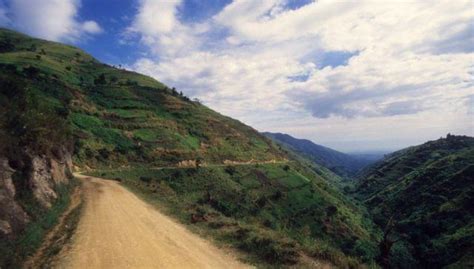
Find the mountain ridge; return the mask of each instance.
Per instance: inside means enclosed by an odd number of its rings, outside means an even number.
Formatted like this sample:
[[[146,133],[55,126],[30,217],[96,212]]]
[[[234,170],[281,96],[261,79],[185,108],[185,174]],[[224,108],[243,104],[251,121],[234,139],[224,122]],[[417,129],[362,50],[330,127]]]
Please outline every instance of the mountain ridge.
[[[305,156],[314,162],[324,166],[339,175],[345,177],[349,177],[355,175],[358,171],[372,162],[373,161],[360,158],[320,145],[316,144],[310,140],[306,139],[301,139],[295,138],[287,134],[281,133],[261,132],[266,136],[286,145],[290,147],[294,150]]]

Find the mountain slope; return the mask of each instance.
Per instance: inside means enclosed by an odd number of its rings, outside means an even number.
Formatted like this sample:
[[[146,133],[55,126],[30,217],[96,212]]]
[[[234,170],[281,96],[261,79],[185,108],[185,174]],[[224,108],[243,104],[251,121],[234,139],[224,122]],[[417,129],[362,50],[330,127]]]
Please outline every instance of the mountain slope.
[[[318,175],[299,162],[287,162],[288,156],[276,147],[273,142],[246,125],[213,111],[149,77],[103,64],[77,48],[57,43],[36,39],[11,31],[2,29],[0,35],[0,157],[8,172],[5,178],[1,172],[0,199],[4,192],[15,206],[2,207],[0,211],[0,262],[2,267],[16,267],[10,257],[28,255],[41,241],[43,234],[53,225],[57,218],[47,217],[44,225],[36,223],[53,211],[57,216],[67,202],[60,209],[54,206],[62,196],[57,195],[65,182],[50,174],[62,163],[76,166],[123,179],[123,183],[144,195],[149,194],[169,209],[178,208],[173,214],[180,215],[183,222],[188,222],[192,216],[212,218],[221,222],[206,222],[199,228],[219,230],[231,239],[229,244],[242,249],[257,259],[256,263],[294,263],[300,261],[299,256],[312,256],[330,260],[345,267],[372,261],[374,244],[377,235],[372,234],[370,221],[365,218],[362,211],[329,183],[328,175]],[[27,211],[28,215],[21,227],[9,219],[19,207]],[[48,206],[37,206],[41,195],[48,197]],[[46,183],[47,188],[37,188],[39,178]],[[28,253],[21,251],[20,245],[31,246]],[[31,169],[37,162],[45,164],[37,169]],[[239,224],[228,228],[226,221]],[[63,174],[71,176],[69,167]],[[30,229],[32,233],[20,240]],[[14,227],[13,232],[3,227]],[[156,169],[165,166],[173,169]]]
[[[0,63],[4,77],[11,84],[25,83],[32,101],[41,104],[43,110],[51,110],[63,118],[71,125],[75,138],[75,162],[94,166],[98,164],[126,164],[130,162],[143,162],[161,164],[200,159],[204,161],[213,162],[225,160],[266,160],[277,159],[281,157],[264,137],[251,128],[237,121],[219,114],[148,77],[100,63],[84,52],[72,47],[31,38],[6,30],[0,31],[1,48]]]
[[[461,260],[471,259],[472,264],[474,250],[472,243],[474,239],[474,138],[470,137],[449,135],[445,138],[428,142],[422,145],[405,149],[392,154],[363,172],[356,190],[356,194],[359,198],[364,200],[374,217],[377,224],[394,230],[390,240],[402,239],[392,249],[390,260],[392,266],[405,268],[410,267],[437,268],[455,263]]]
[[[341,176],[346,176],[353,175],[362,168],[370,163],[370,160],[360,159],[338,151],[316,144],[309,140],[303,139],[298,139],[286,134],[265,132],[263,134],[280,143],[282,143],[316,163],[324,166]]]

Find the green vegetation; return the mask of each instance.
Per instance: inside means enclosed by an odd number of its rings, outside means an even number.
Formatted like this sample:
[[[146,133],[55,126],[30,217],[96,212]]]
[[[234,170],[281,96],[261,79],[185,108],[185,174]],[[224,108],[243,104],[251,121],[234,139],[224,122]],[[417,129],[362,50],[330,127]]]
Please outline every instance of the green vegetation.
[[[43,240],[49,230],[56,225],[61,215],[69,205],[70,201],[70,192],[77,186],[78,182],[73,179],[69,185],[60,185],[57,189],[58,198],[49,210],[40,207],[30,195],[27,197],[21,197],[20,201],[25,209],[27,209],[32,219],[20,237],[15,240],[8,240],[0,241],[0,265],[4,268],[18,268],[23,263],[24,259],[35,252],[43,242]]]
[[[50,268],[53,262],[66,244],[70,243],[71,237],[72,237],[79,222],[80,217],[82,211],[83,203],[81,203],[74,207],[65,217],[62,223],[60,223],[58,229],[50,239],[48,243],[45,247],[44,252],[40,254],[40,256],[34,265],[39,268]]]
[[[35,110],[36,104],[31,103],[23,110],[30,112],[31,118],[24,119],[37,125],[23,131],[28,135],[35,138],[35,143],[48,146],[53,141],[71,140],[68,134],[72,134],[75,145],[75,161],[76,165],[101,166],[112,166],[146,162],[151,165],[175,164],[182,160],[193,160],[200,158],[205,162],[221,162],[227,159],[236,161],[281,159],[281,154],[271,146],[269,141],[249,127],[237,121],[219,114],[196,102],[191,101],[173,88],[169,88],[151,78],[132,72],[115,68],[98,62],[89,55],[76,48],[32,38],[4,29],[0,33],[0,66],[2,70],[2,78],[4,95],[13,95],[2,99],[7,107],[0,110],[1,117],[13,122],[12,116],[6,115],[6,111],[18,111],[16,107],[8,105],[12,98],[30,102],[38,102],[42,104]],[[18,88],[23,92],[20,97],[16,97]],[[63,119],[65,124],[61,125],[56,119]]]
[[[474,218],[473,204],[474,190],[474,138],[463,136],[448,135],[447,138],[440,139],[394,153],[364,172],[355,192],[358,197],[364,200],[370,210],[375,222],[385,229],[387,237],[381,244],[386,244],[385,255],[379,257],[381,264],[398,268],[438,268],[451,265],[455,268],[467,268],[473,266]]]
[[[200,229],[220,241],[234,246],[249,254],[254,262],[270,265],[281,264],[296,264],[301,253],[315,258],[327,260],[342,267],[359,266],[364,262],[370,263],[376,255],[377,250],[376,239],[370,221],[363,217],[363,212],[349,201],[328,183],[325,179],[297,163],[287,164],[259,164],[228,166],[216,166],[181,169],[151,169],[111,170],[95,171],[94,175],[118,180],[152,203],[157,203],[170,214],[176,216],[182,221]]]

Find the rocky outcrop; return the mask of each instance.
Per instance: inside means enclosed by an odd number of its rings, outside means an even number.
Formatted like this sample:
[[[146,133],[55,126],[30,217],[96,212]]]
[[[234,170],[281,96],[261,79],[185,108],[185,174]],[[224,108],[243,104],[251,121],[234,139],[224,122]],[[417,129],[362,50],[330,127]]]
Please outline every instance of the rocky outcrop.
[[[176,166],[179,167],[196,167],[197,165],[197,164],[196,160],[185,160],[178,162]]]
[[[61,149],[56,151],[53,157],[33,155],[25,151],[23,156],[17,160],[13,161],[0,156],[0,238],[12,239],[25,228],[26,224],[30,221],[30,217],[20,201],[22,198],[20,194],[31,193],[38,205],[46,209],[50,208],[59,195],[56,192],[57,186],[61,184],[67,184],[72,176],[72,163],[71,154],[65,149]]]
[[[6,158],[0,158],[0,238],[4,237],[9,238],[13,236],[16,233],[22,230],[29,221],[29,217],[20,205],[16,202],[15,197],[16,191],[15,187],[13,183],[12,176],[15,170],[10,167]]]

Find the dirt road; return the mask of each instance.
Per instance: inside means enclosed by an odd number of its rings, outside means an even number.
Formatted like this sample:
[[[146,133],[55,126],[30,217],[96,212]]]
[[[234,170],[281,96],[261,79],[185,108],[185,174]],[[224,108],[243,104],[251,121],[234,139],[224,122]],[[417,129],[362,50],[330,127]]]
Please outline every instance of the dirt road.
[[[76,175],[84,181],[83,188],[85,200],[85,208],[69,251],[62,256],[58,264],[58,268],[192,268],[247,268],[247,266],[239,262],[230,254],[214,246],[209,242],[188,231],[185,227],[154,209],[114,181]]]

